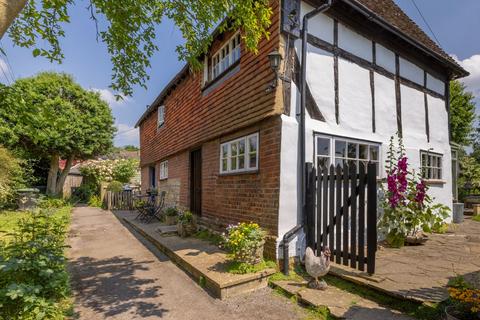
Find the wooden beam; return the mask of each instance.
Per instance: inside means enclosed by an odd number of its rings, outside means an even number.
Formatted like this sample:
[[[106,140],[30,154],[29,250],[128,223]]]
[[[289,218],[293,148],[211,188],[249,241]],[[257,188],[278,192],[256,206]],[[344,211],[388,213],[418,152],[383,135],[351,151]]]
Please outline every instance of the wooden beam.
[[[429,113],[428,100],[428,96],[426,92],[424,92],[424,96],[425,114],[425,124],[426,128],[427,142],[430,142],[430,137],[429,118]],[[424,71],[424,85],[426,88],[427,84],[427,73],[428,72]]]
[[[400,72],[399,55],[395,53],[395,66],[396,70],[395,79],[395,86],[396,104],[397,124],[397,128],[399,136],[402,137],[402,128],[401,107],[401,100],[400,79]]]
[[[338,54],[336,54],[336,52],[338,48],[338,22],[335,18],[334,23],[334,42],[333,46],[334,58],[334,80],[335,102],[335,114],[336,122],[338,125],[340,121],[339,110],[339,84],[338,63]]]
[[[369,70],[370,78],[371,97],[372,109],[372,132],[375,133],[376,131],[376,127],[375,106],[375,91],[374,74],[374,70],[373,68]],[[376,66],[376,46],[375,42],[372,42],[372,62],[373,66]]]

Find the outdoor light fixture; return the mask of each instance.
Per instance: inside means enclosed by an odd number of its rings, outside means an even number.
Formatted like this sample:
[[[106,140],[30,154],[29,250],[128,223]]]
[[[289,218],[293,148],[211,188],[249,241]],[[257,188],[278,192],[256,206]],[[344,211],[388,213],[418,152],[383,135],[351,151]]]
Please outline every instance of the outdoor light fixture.
[[[275,77],[271,84],[268,86],[267,91],[268,92],[272,90],[277,87],[278,83],[278,79],[280,79],[289,82],[290,80],[282,75],[281,75],[279,71],[280,69],[281,61],[283,58],[280,52],[276,49],[270,53],[269,52],[268,57],[270,64],[271,69],[275,72]]]

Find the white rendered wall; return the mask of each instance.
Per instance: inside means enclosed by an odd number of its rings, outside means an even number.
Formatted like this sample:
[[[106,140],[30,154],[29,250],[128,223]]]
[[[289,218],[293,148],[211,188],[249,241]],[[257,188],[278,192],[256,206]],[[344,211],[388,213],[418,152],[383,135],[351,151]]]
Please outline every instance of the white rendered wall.
[[[359,34],[353,31],[344,25],[338,22],[338,45],[339,47],[364,59],[371,62],[372,60],[372,42]]]
[[[374,74],[375,95],[375,110],[376,132],[372,132],[372,105],[370,83],[368,70],[339,58],[339,101],[340,123],[336,123],[335,115],[333,58],[331,54],[309,45],[307,57],[307,82],[314,98],[326,121],[313,120],[307,112],[306,117],[306,149],[305,156],[307,162],[314,162],[314,133],[318,133],[374,142],[381,144],[381,177],[385,177],[384,168],[390,137],[397,132],[395,85],[393,80],[377,73]],[[430,150],[443,155],[443,176],[444,184],[430,185],[429,194],[434,197],[436,202],[452,207],[451,166],[451,158],[448,131],[448,117],[443,100],[428,95],[430,135],[430,142],[426,141],[424,93],[401,84],[402,119],[404,143],[411,168],[420,171],[420,150]],[[297,87],[292,83],[290,116],[286,115],[282,116],[282,126],[279,217],[279,244],[285,232],[300,223],[299,211],[298,174],[300,171],[298,167],[298,123],[296,116],[300,101]],[[354,33],[342,29],[338,37],[343,39],[342,45],[344,49],[368,60],[371,54],[371,42]],[[333,29],[324,15],[311,19],[309,32],[324,40],[331,42],[333,38]],[[400,58],[400,71],[402,76],[421,85],[425,82],[423,70],[414,65],[410,61]],[[376,43],[376,64],[395,74],[395,53]],[[290,255],[303,255],[304,235],[300,234],[299,238],[290,243]],[[443,94],[444,82],[427,75],[427,87],[436,92]],[[301,57],[301,43],[299,39],[295,43],[298,56]],[[313,8],[302,3],[302,13]],[[319,29],[311,27],[323,23],[323,27]]]
[[[309,20],[308,25],[309,29],[309,33],[329,43],[333,43],[334,26],[333,19],[329,17],[324,14],[320,13],[314,17]],[[301,3],[300,24],[304,23],[303,22],[303,16],[307,13],[313,10],[314,8],[308,4],[302,1]]]

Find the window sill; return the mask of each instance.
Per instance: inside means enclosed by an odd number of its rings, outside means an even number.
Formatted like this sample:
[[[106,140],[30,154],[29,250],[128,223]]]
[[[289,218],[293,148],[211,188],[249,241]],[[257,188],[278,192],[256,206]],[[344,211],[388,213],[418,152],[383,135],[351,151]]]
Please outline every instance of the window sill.
[[[168,176],[167,178],[160,178],[159,181],[164,181],[168,180]]]
[[[427,185],[442,185],[446,184],[446,180],[438,179],[426,179],[424,180]]]
[[[219,173],[219,176],[226,176],[241,175],[254,174],[258,174],[259,170],[257,169],[253,169],[255,170],[250,170],[234,172]]]
[[[204,93],[205,94],[207,90],[229,78],[230,75],[231,77],[231,73],[233,74],[235,70],[234,69],[240,64],[241,58],[240,58],[230,66],[214,79],[209,81],[210,82],[206,82],[202,89],[202,93]]]

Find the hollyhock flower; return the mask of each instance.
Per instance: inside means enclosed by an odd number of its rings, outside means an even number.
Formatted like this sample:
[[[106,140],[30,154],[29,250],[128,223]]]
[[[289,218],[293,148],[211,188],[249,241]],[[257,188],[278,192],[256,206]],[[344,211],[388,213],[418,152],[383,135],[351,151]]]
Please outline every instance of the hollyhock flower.
[[[416,185],[416,195],[414,200],[420,205],[423,206],[423,204],[426,194],[426,185],[423,179],[421,182]]]

